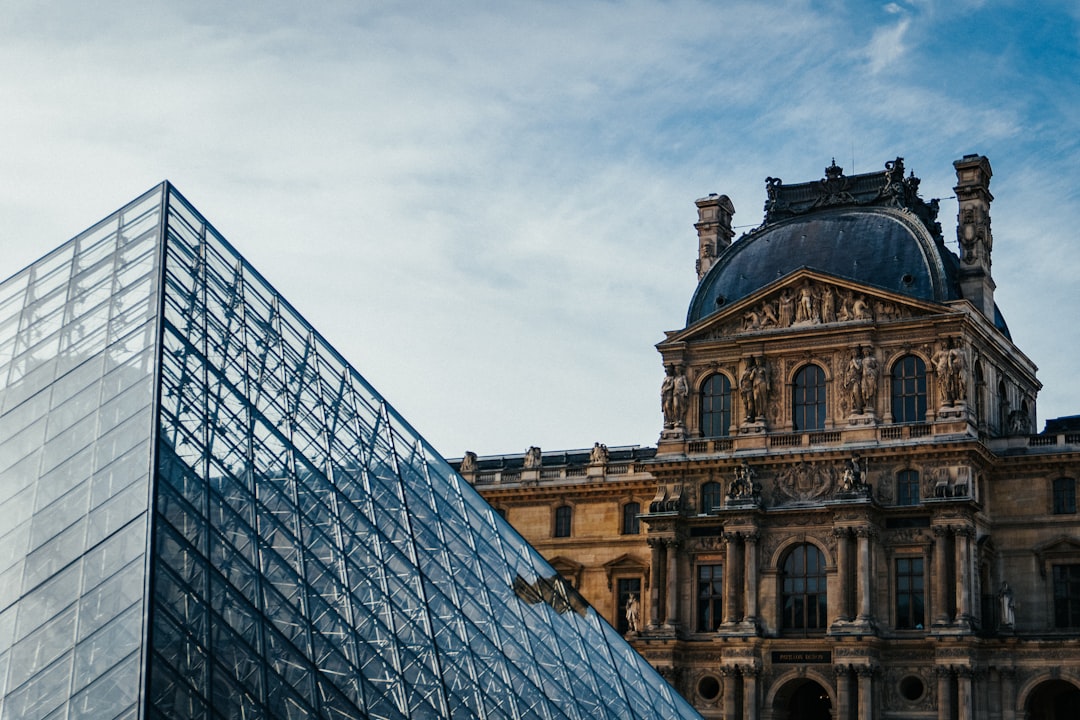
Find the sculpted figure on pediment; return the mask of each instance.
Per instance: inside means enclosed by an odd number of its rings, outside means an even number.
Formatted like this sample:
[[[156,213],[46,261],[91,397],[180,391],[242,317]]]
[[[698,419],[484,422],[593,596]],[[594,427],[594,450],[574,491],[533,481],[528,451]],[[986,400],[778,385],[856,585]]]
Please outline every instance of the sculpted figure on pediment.
[[[809,280],[803,282],[803,284],[799,290],[795,318],[795,323],[819,323],[819,318],[815,303],[815,299]]]
[[[781,293],[779,300],[779,304],[778,323],[780,327],[789,327],[794,321],[794,315],[795,297],[786,287]]]
[[[821,322],[826,323],[836,322],[836,293],[831,285],[825,284],[821,293]]]

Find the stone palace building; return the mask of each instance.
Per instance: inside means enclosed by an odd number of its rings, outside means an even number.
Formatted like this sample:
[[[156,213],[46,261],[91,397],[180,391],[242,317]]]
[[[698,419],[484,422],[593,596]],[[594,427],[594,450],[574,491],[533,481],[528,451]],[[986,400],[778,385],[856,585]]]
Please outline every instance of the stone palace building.
[[[909,718],[972,720],[1076,718],[1080,707],[1080,525],[1075,494],[1080,471],[1080,418],[1052,419],[1040,433],[1035,426],[1038,382],[1034,363],[1015,345],[993,297],[990,162],[977,154],[956,160],[956,244],[945,242],[937,200],[924,201],[900,157],[880,171],[848,176],[833,162],[822,179],[793,185],[769,177],[763,224],[733,242],[732,204],[725,194],[697,199],[698,279],[684,328],[667,333],[658,347],[666,374],[661,391],[663,426],[656,448],[620,447],[482,457],[470,453],[453,464],[705,717],[754,720]]]

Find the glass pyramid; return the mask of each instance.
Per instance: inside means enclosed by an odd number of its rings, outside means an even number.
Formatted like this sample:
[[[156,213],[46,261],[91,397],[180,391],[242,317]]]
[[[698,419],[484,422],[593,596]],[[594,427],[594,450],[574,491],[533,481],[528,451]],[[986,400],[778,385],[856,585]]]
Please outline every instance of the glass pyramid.
[[[0,285],[0,719],[225,718],[574,718],[697,717],[696,713],[500,518],[367,383],[169,184],[165,182]]]

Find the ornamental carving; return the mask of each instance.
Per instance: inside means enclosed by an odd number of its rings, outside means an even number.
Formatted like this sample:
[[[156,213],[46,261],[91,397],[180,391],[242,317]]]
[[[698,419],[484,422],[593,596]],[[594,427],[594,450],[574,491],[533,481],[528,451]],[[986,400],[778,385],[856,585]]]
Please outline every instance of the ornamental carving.
[[[954,339],[949,338],[937,348],[931,357],[931,362],[934,368],[940,404],[943,407],[956,405],[965,401],[967,396],[967,382],[966,378],[967,360],[966,353],[963,347],[958,345]]]
[[[777,505],[796,502],[809,502],[822,500],[834,491],[842,472],[834,466],[816,462],[800,462],[796,465],[790,466],[779,472],[776,478],[774,493]]]
[[[741,317],[733,318],[707,335],[708,339],[718,339],[736,334],[769,330],[805,327],[827,324],[896,320],[911,317],[911,308],[893,302],[872,298],[846,289],[842,290],[831,284],[805,278],[798,286],[782,288],[744,310]]]
[[[931,667],[923,666],[921,667],[892,667],[887,670],[884,684],[886,708],[893,710],[920,711],[933,711],[936,707],[936,676]],[[919,683],[921,683],[921,693],[916,693]]]

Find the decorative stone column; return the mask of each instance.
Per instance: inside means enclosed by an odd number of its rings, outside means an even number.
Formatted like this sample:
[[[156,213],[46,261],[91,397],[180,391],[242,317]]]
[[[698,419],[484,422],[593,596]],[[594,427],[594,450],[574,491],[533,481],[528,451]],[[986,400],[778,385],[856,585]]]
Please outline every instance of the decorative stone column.
[[[858,711],[857,715],[860,720],[873,718],[873,706],[872,683],[874,673],[876,668],[870,665],[864,665],[855,667],[858,677]]]
[[[839,595],[838,618],[844,622],[849,622],[854,619],[851,603],[851,588],[849,582],[851,578],[851,562],[850,529],[846,527],[834,528],[833,533],[837,540],[837,571],[839,579]]]
[[[743,534],[745,546],[745,563],[744,567],[745,585],[745,607],[744,621],[757,626],[758,577],[758,542],[761,534],[757,531]]]
[[[663,559],[664,548],[666,543],[663,538],[647,538],[651,551],[650,597],[649,620],[649,628],[654,630],[658,628],[664,619],[661,615],[661,589],[664,585],[666,580]]]
[[[738,599],[739,555],[738,550],[739,534],[734,532],[725,532],[723,536],[726,543],[726,564],[724,570],[724,624],[737,623],[741,618],[738,606]]]
[[[1016,674],[1015,668],[999,668],[998,672],[1000,680],[1000,696],[1001,720],[1016,720],[1016,690],[1015,686]]]
[[[757,676],[759,672],[758,668],[751,666],[746,666],[742,668],[743,677],[744,713],[744,720],[757,720],[759,705],[757,695]]]
[[[946,666],[938,666],[934,669],[937,675],[937,698],[938,720],[952,720],[952,677],[953,673],[951,668]]]
[[[735,720],[738,716],[738,712],[737,701],[740,695],[741,679],[741,675],[738,668],[734,666],[724,666],[720,668],[721,673],[724,678],[724,718],[727,720]]]
[[[970,629],[972,624],[971,591],[971,539],[974,535],[974,529],[966,528],[956,528],[954,532],[956,565],[955,570],[956,592],[956,611],[955,624],[965,629]]]
[[[958,720],[973,720],[973,701],[972,682],[973,672],[971,668],[967,667],[960,667],[956,669],[957,685],[957,716]]]
[[[858,577],[859,611],[857,619],[859,623],[872,624],[871,597],[872,590],[871,579],[871,566],[870,541],[874,534],[873,529],[868,527],[862,527],[854,529],[858,542]]]
[[[947,590],[949,585],[948,571],[948,543],[950,528],[943,526],[934,526],[932,530],[935,538],[934,547],[933,577],[934,581],[934,626],[947,626],[950,622],[948,598]]]
[[[679,592],[678,575],[678,550],[681,544],[675,539],[669,539],[666,547],[667,555],[666,609],[666,615],[664,624],[665,628],[675,628],[678,623],[678,596]]]
[[[837,707],[834,716],[835,720],[856,720],[851,715],[852,691],[852,684],[851,669],[850,665],[841,665],[834,666],[837,682]]]

